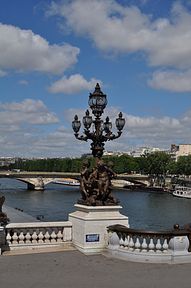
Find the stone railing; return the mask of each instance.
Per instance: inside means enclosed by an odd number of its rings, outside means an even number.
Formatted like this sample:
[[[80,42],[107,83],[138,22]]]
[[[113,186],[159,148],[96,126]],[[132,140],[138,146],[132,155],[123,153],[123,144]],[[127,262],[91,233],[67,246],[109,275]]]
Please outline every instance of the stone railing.
[[[173,230],[169,231],[147,231],[132,229],[126,227],[121,225],[114,225],[109,227],[108,228],[109,238],[108,249],[109,253],[116,257],[122,258],[127,260],[140,262],[144,262],[148,261],[153,262],[191,262],[191,244],[191,231],[182,229],[179,229],[179,225],[175,225]]]
[[[28,248],[38,247],[53,246],[63,245],[72,241],[72,226],[71,222],[67,221],[65,222],[45,222],[23,223],[16,223],[8,224],[5,228],[5,241],[4,250],[10,250],[27,247]]]

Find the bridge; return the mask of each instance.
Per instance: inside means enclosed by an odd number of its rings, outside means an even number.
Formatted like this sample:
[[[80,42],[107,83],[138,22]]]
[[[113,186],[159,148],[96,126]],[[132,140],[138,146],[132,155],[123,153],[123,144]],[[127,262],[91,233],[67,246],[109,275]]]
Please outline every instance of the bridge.
[[[37,171],[33,172],[23,171],[19,172],[11,171],[0,171],[0,178],[7,178],[14,179],[18,180],[27,184],[27,189],[30,190],[44,190],[44,186],[50,183],[59,179],[63,181],[67,178],[79,179],[80,175],[79,173],[56,172],[41,172]]]
[[[44,190],[44,186],[54,181],[58,180],[58,179],[63,181],[67,179],[65,178],[70,178],[79,180],[80,178],[80,173],[64,172],[41,172],[37,171],[33,172],[23,171],[19,172],[11,171],[0,171],[0,178],[10,178],[18,180],[23,182],[27,184],[27,188],[30,190]],[[142,184],[148,186],[149,184],[148,177],[147,175],[133,174],[119,174],[118,176],[117,174],[117,179],[122,180],[127,180],[135,184]]]

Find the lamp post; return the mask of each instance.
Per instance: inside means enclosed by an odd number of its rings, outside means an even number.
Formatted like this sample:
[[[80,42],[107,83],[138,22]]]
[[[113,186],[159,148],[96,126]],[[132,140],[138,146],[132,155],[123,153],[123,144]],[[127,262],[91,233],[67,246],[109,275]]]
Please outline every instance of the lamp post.
[[[119,138],[121,136],[123,128],[125,124],[125,120],[122,115],[122,112],[120,112],[118,117],[115,122],[117,130],[117,135],[113,134],[111,130],[112,128],[112,124],[110,121],[108,116],[106,117],[105,122],[101,119],[101,115],[102,115],[107,104],[107,96],[102,92],[98,83],[97,84],[94,92],[89,94],[89,101],[88,103],[95,117],[94,121],[92,115],[91,117],[88,109],[83,118],[84,132],[80,137],[79,132],[81,125],[81,123],[76,114],[72,123],[73,131],[74,129],[76,139],[83,141],[92,140],[91,147],[92,153],[94,157],[101,158],[103,154],[104,148],[104,142],[105,142]]]
[[[83,204],[90,205],[105,205],[109,203],[116,204],[113,196],[111,196],[110,185],[111,187],[111,178],[115,175],[111,168],[104,164],[101,158],[103,154],[105,142],[113,140],[118,138],[121,136],[123,128],[125,124],[125,120],[123,117],[122,112],[119,113],[118,117],[115,122],[117,130],[117,134],[112,133],[112,124],[108,116],[106,118],[104,122],[101,117],[107,104],[107,96],[102,92],[98,83],[97,82],[94,92],[89,94],[89,99],[88,103],[94,117],[90,115],[89,109],[86,111],[85,115],[82,120],[84,128],[83,134],[79,135],[79,133],[81,126],[81,121],[79,120],[77,115],[75,115],[72,125],[76,139],[83,141],[91,140],[92,141],[91,145],[92,155],[97,158],[97,163],[95,168],[93,172],[89,170],[89,166],[87,163],[83,165],[83,168],[81,174],[81,186],[82,200]]]

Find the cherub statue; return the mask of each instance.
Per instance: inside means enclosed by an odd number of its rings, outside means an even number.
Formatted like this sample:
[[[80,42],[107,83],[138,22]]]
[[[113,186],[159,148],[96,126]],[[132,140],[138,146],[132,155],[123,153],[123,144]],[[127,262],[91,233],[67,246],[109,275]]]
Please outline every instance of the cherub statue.
[[[84,200],[86,200],[88,196],[89,190],[89,177],[91,173],[90,166],[90,164],[88,160],[84,160],[83,165],[82,163],[81,175],[80,184],[80,188],[83,201]]]
[[[118,201],[112,196],[111,191],[111,179],[116,176],[112,169],[114,164],[110,163],[107,165],[100,159],[98,159],[95,167],[93,171],[89,169],[90,165],[88,159],[83,162],[81,173],[81,180],[80,184],[82,199],[77,202],[80,204],[89,205],[91,206],[114,205],[118,204]]]

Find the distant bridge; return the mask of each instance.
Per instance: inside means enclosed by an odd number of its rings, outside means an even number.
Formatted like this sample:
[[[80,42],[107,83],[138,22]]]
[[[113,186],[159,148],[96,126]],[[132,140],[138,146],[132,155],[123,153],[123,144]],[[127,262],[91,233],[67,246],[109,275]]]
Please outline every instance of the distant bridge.
[[[20,171],[22,172],[6,171],[0,171],[0,178],[10,178],[18,180],[23,182],[27,184],[27,188],[30,190],[44,190],[44,186],[58,179],[63,180],[65,180],[65,178],[70,178],[79,180],[80,178],[80,173],[64,172],[40,172],[38,171],[34,172]],[[149,180],[147,175],[133,174],[119,174],[118,176],[117,174],[117,179],[123,180],[127,180],[135,184],[143,184],[147,186],[149,185]]]
[[[68,178],[79,179],[80,175],[79,173],[56,172],[40,172],[38,171],[34,172],[20,171],[22,172],[8,171],[1,171],[0,174],[0,178],[6,178],[15,179],[23,182],[27,184],[27,189],[30,190],[44,190],[44,186],[58,179],[65,181],[67,177]]]

